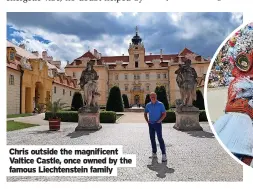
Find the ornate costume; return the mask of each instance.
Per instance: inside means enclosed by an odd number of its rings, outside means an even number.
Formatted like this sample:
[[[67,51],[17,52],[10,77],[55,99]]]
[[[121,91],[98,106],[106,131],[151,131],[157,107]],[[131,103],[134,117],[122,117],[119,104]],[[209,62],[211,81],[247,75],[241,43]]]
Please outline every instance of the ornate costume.
[[[247,53],[243,52],[239,53],[235,59],[232,74],[234,78],[230,84],[228,90],[228,100],[225,109],[226,114],[216,121],[213,127],[224,144],[235,156],[248,165],[253,165],[252,159],[253,157],[253,127],[252,123],[253,115],[253,82],[252,78],[253,72],[253,51]]]

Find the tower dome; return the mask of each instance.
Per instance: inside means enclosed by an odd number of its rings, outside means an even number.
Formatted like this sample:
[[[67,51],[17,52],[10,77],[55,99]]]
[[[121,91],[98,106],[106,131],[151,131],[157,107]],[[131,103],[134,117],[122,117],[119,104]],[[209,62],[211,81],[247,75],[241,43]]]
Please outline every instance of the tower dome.
[[[132,42],[135,46],[136,45],[140,44],[142,41],[142,40],[138,34],[138,28],[136,25],[136,34],[134,37],[133,35]]]

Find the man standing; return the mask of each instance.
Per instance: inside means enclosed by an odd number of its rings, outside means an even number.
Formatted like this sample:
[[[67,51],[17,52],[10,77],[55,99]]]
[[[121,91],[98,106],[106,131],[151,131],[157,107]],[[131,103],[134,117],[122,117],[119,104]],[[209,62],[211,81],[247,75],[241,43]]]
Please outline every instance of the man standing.
[[[155,92],[151,92],[150,95],[151,102],[150,102],[146,105],[145,110],[144,116],[149,126],[149,132],[152,148],[152,158],[156,158],[157,156],[157,150],[155,136],[155,132],[157,135],[157,137],[159,142],[160,148],[162,152],[162,162],[166,162],[167,160],[166,155],[166,151],[164,141],[162,135],[162,121],[166,116],[166,111],[163,103],[157,100],[157,95]],[[149,116],[146,115],[149,114]]]

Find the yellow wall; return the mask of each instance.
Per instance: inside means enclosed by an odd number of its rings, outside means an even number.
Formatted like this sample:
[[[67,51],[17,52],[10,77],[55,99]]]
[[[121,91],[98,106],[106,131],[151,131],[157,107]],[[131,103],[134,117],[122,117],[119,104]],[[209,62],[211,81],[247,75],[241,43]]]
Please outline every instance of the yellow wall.
[[[35,92],[36,87],[37,85],[39,96],[39,103],[46,103],[46,98],[47,98],[49,94],[51,97],[52,84],[53,78],[48,77],[48,68],[46,62],[40,59],[32,59],[31,58],[30,63],[32,67],[32,70],[29,70],[25,69],[24,72],[22,84],[22,113],[30,113],[34,110]],[[42,67],[40,66],[43,65]]]

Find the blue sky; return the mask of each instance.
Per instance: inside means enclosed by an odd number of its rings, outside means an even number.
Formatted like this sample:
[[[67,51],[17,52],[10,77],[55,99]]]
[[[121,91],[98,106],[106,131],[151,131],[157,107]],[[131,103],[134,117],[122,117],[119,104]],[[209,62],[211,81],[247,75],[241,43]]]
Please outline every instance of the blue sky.
[[[25,43],[28,50],[36,50],[40,52],[47,50],[49,54],[56,59],[64,62],[72,60],[80,56],[88,50],[96,49],[105,56],[128,55],[128,47],[132,37],[135,33],[135,27],[138,26],[140,35],[142,39],[146,50],[146,54],[159,54],[161,48],[165,54],[178,53],[186,46],[196,53],[208,57],[212,57],[216,50],[226,37],[242,23],[242,13],[119,13],[121,12],[113,13],[27,13],[19,12],[17,13],[7,13],[7,39],[17,44]]]

